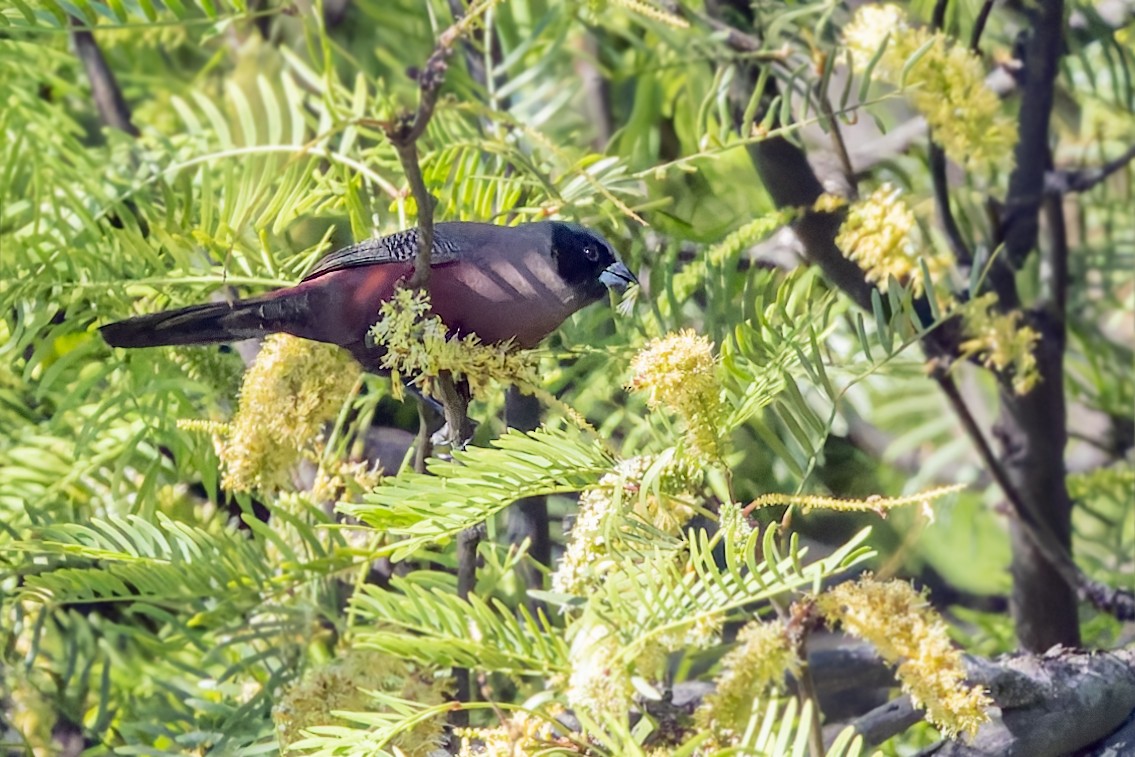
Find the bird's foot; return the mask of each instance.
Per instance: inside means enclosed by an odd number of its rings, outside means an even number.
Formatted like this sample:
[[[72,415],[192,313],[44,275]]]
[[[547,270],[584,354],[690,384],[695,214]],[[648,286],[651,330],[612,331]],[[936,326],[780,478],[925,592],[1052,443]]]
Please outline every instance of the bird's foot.
[[[434,456],[448,458],[452,452],[464,449],[472,438],[474,424],[466,418],[465,422],[456,434],[450,424],[446,423],[431,436],[431,444],[434,449]],[[439,451],[439,448],[447,448],[443,451]]]

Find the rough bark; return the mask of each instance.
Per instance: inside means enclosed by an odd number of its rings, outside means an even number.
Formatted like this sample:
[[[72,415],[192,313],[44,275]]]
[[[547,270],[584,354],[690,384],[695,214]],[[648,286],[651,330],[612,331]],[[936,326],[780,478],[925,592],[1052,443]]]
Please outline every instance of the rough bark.
[[[1029,393],[1020,396],[1005,386],[1001,392],[1001,413],[995,428],[1003,470],[1036,524],[1044,524],[1060,544],[1071,552],[1071,502],[1066,488],[1064,454],[1068,438],[1063,373],[1065,333],[1062,295],[1051,299],[1033,314],[1033,325],[1043,335],[1035,351],[1042,382]],[[1006,259],[1015,269],[1037,249],[1046,173],[1050,167],[1049,126],[1059,60],[1063,47],[1063,0],[1041,1],[1026,49],[1015,168],[1010,178],[1003,235]],[[1040,652],[1056,644],[1075,646],[1080,643],[1076,593],[1040,551],[1018,518],[1011,523],[1013,588],[1010,600],[1019,642],[1024,649]],[[1062,260],[1055,267],[1049,266],[1046,291],[1063,292],[1067,250],[1062,228],[1050,226],[1048,244]],[[1003,308],[1018,307],[1017,292],[1010,271],[994,279]]]
[[[943,742],[921,754],[942,757],[1058,757],[1076,753],[1102,740],[1115,748],[1130,736],[1116,733],[1135,713],[1135,650],[1096,654],[1072,653],[1061,650],[1042,656],[1022,656],[983,665],[992,675],[986,683],[991,686],[993,697],[1001,708],[1000,715],[981,730],[971,744],[959,741]]]

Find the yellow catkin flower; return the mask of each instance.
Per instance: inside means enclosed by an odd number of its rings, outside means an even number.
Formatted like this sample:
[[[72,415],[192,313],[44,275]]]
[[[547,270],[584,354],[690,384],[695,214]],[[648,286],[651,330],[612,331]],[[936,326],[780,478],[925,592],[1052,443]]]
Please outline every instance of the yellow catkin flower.
[[[784,505],[793,505],[801,508],[806,512],[812,509],[823,509],[846,512],[874,512],[884,517],[891,509],[918,504],[927,512],[931,502],[964,489],[964,483],[939,487],[911,495],[896,497],[870,496],[864,499],[850,499],[808,494],[797,495],[782,493],[772,493],[761,495],[750,503],[749,508],[754,509]]]
[[[648,406],[652,409],[663,407],[682,416],[687,422],[689,443],[694,450],[718,459],[723,452],[722,427],[727,415],[727,408],[723,399],[711,341],[689,329],[650,341],[633,359],[628,388],[645,393]]]
[[[678,497],[688,495],[700,484],[699,472],[674,461],[659,466],[656,481],[643,481],[659,459],[652,456],[641,456],[624,461],[612,472],[604,475],[596,488],[583,493],[580,497],[577,517],[571,529],[563,558],[552,578],[553,589],[560,592],[581,595],[616,565],[607,539],[619,537],[619,529],[610,529],[611,524],[633,515],[660,531],[677,535],[693,515],[693,509]]]
[[[623,6],[632,12],[661,23],[676,29],[689,29],[689,23],[683,18],[667,11],[663,10],[644,0],[615,0],[616,4]]]
[[[750,717],[754,700],[764,697],[770,692],[781,687],[787,673],[798,670],[798,659],[782,623],[754,620],[741,629],[737,637],[737,645],[721,659],[722,672],[716,678],[714,692],[706,697],[695,714],[695,719],[700,727],[712,730],[719,739],[726,742],[743,731]]]
[[[689,22],[680,16],[658,7],[647,0],[589,0],[586,6],[588,18],[597,19],[609,10],[610,5],[618,5],[633,13],[677,29],[689,29]]]
[[[222,487],[233,491],[269,490],[285,487],[296,463],[314,450],[324,425],[335,417],[358,379],[360,368],[342,348],[277,333],[266,338],[253,366],[245,373],[237,410],[231,422],[224,424],[194,421],[180,423],[182,427],[211,431],[223,471]]]
[[[764,239],[781,227],[790,219],[789,211],[778,211],[764,215],[744,224],[717,243],[709,247],[696,259],[674,274],[671,284],[674,302],[684,302],[704,286],[709,271],[736,264],[734,260],[748,248]],[[661,298],[658,304],[663,314],[671,314],[669,298]]]
[[[379,322],[371,329],[376,343],[387,348],[381,364],[392,372],[394,392],[401,392],[401,377],[406,377],[425,392],[430,393],[433,382],[442,371],[449,371],[456,379],[465,378],[474,394],[481,394],[493,380],[522,386],[538,386],[536,363],[529,352],[513,350],[510,344],[486,345],[474,334],[458,338],[450,336],[445,325],[438,316],[431,314],[428,292],[401,287],[380,309]]]
[[[571,669],[566,694],[569,706],[575,710],[581,710],[597,718],[608,716],[620,720],[625,719],[630,708],[634,691],[630,673],[625,662],[620,659],[620,646],[617,634],[608,626],[598,621],[581,621],[582,626],[576,632],[571,644],[569,659]]]
[[[553,724],[549,720],[525,711],[516,711],[495,727],[455,729],[455,733],[461,738],[459,757],[524,757],[546,753],[550,746],[571,747],[571,742],[557,736]]]
[[[1017,311],[1001,313],[994,310],[999,298],[995,293],[988,293],[972,300],[960,308],[966,340],[959,345],[959,352],[963,358],[975,357],[989,369],[1010,375],[1012,386],[1016,394],[1026,394],[1034,388],[1041,378],[1034,350],[1041,335],[1031,327],[1021,325],[1021,314]]]
[[[985,72],[981,59],[970,50],[939,33],[911,26],[902,10],[896,6],[867,4],[859,8],[843,35],[856,70],[863,71],[885,43],[886,48],[876,62],[872,76],[895,86],[904,86],[912,104],[926,118],[934,137],[953,161],[972,169],[981,169],[991,165],[1010,166],[1017,137],[1015,122],[1003,111],[999,97],[985,85]],[[906,64],[917,51],[921,56],[908,69]]]
[[[376,705],[366,691],[381,692],[428,706],[442,704],[449,694],[448,682],[397,658],[374,651],[351,650],[342,657],[313,670],[286,690],[274,708],[273,715],[281,751],[286,753],[288,746],[304,738],[302,730],[321,725],[345,725],[332,713],[336,711],[357,712],[373,711]],[[412,757],[424,757],[441,747],[445,724],[444,715],[419,722],[414,728],[395,737],[389,745]]]
[[[947,268],[946,262],[921,243],[921,236],[913,213],[902,198],[902,191],[884,183],[868,197],[851,204],[836,239],[836,243],[846,256],[858,264],[868,279],[885,292],[891,277],[912,288],[917,295],[924,291],[923,273],[918,259],[922,257],[933,277]]]
[[[887,662],[897,666],[897,675],[904,691],[910,695],[915,706],[926,709],[927,719],[950,738],[965,734],[972,736],[981,725],[989,721],[987,709],[993,703],[981,687],[967,686],[960,652],[950,642],[946,625],[921,594],[905,581],[879,581],[865,574],[859,581],[841,583],[818,598],[817,607],[825,617],[840,624],[849,633],[870,642]]]

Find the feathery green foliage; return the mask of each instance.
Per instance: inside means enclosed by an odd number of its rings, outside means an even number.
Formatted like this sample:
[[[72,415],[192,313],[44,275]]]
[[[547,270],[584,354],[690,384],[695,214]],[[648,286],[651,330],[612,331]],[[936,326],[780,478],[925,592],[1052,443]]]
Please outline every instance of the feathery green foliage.
[[[538,351],[542,382],[558,403],[536,431],[503,430],[496,396],[474,403],[475,445],[411,471],[402,432],[417,426],[380,377],[367,379],[281,492],[226,493],[212,441],[178,421],[225,421],[234,415],[247,353],[209,347],[109,350],[95,328],[114,319],[208,300],[249,296],[295,282],[329,249],[414,225],[417,209],[384,125],[418,101],[414,77],[451,21],[453,3],[413,0],[287,3],[14,0],[0,9],[0,573],[0,742],[7,751],[49,753],[71,734],[92,754],[273,754],[285,704],[294,751],[322,754],[426,753],[454,710],[455,669],[471,670],[473,695],[460,703],[474,729],[452,739],[466,753],[653,755],[815,755],[819,714],[812,699],[752,695],[746,726],[727,738],[698,728],[667,699],[679,687],[713,682],[738,626],[760,617],[807,615],[808,598],[882,554],[881,568],[940,578],[974,596],[1008,591],[1008,539],[992,506],[1003,499],[927,373],[922,342],[954,330],[956,308],[989,285],[1002,248],[996,201],[1009,181],[1003,168],[951,177],[948,202],[975,264],[952,260],[923,146],[891,152],[877,130],[903,126],[950,98],[927,87],[970,92],[1009,55],[1026,21],[998,6],[976,55],[951,69],[974,28],[975,6],[949,2],[944,38],[843,39],[853,13],[845,4],[808,0],[796,4],[506,1],[485,5],[470,35],[455,44],[436,111],[417,147],[438,220],[523,221],[562,217],[601,229],[644,283],[617,314],[603,303],[574,315]],[[1089,574],[1121,588],[1132,577],[1131,264],[1135,256],[1130,167],[1082,192],[1063,194],[1068,241],[1066,399],[1079,426],[1067,461],[1089,469],[1072,477],[1076,554]],[[754,172],[777,139],[831,165],[818,206],[841,213],[857,174],[863,198],[885,183],[902,189],[920,245],[882,245],[862,259],[911,248],[860,309],[800,254],[808,212],[806,177],[785,174],[763,186]],[[1058,78],[1055,167],[1101,165],[1128,151],[1135,129],[1130,28],[1114,29],[1087,4],[1075,3]],[[717,455],[691,444],[689,407],[648,407],[644,393],[625,390],[633,358],[648,342],[690,329],[710,340],[709,390],[724,412],[709,429]],[[745,504],[773,492],[870,500],[959,482],[973,488],[936,509],[937,523],[900,511],[882,520],[791,509],[744,513]],[[104,126],[75,40],[91,31],[128,104],[137,136]],[[553,563],[539,566],[539,544],[509,541],[507,508],[527,496],[549,498]],[[959,363],[952,367],[974,408],[994,407],[1007,376]],[[985,652],[1005,645],[1007,618],[957,609],[974,622],[969,643]],[[327,715],[303,682],[337,681],[357,710]],[[484,523],[473,587],[454,577],[460,540]],[[386,477],[373,489],[351,464],[374,462],[376,428],[403,447],[383,455]],[[1046,266],[1034,258],[1014,276],[1027,301],[1045,288]],[[566,563],[560,546],[579,559],[576,591],[543,590]],[[381,659],[394,674],[380,687],[341,661]],[[987,123],[1009,123],[1017,94],[988,99]],[[1110,642],[1119,625],[1102,614],[1084,626],[1093,641]],[[855,756],[868,746],[846,729],[826,753]],[[915,29],[930,10],[915,3],[903,23]]]

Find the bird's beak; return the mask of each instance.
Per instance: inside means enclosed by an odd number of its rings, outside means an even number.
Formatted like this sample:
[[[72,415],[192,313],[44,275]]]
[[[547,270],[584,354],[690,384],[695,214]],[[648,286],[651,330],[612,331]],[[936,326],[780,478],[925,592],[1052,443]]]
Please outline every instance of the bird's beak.
[[[638,284],[638,280],[633,274],[622,262],[616,261],[606,268],[599,278],[600,282],[609,288],[615,289],[620,292],[625,291],[630,284]]]

